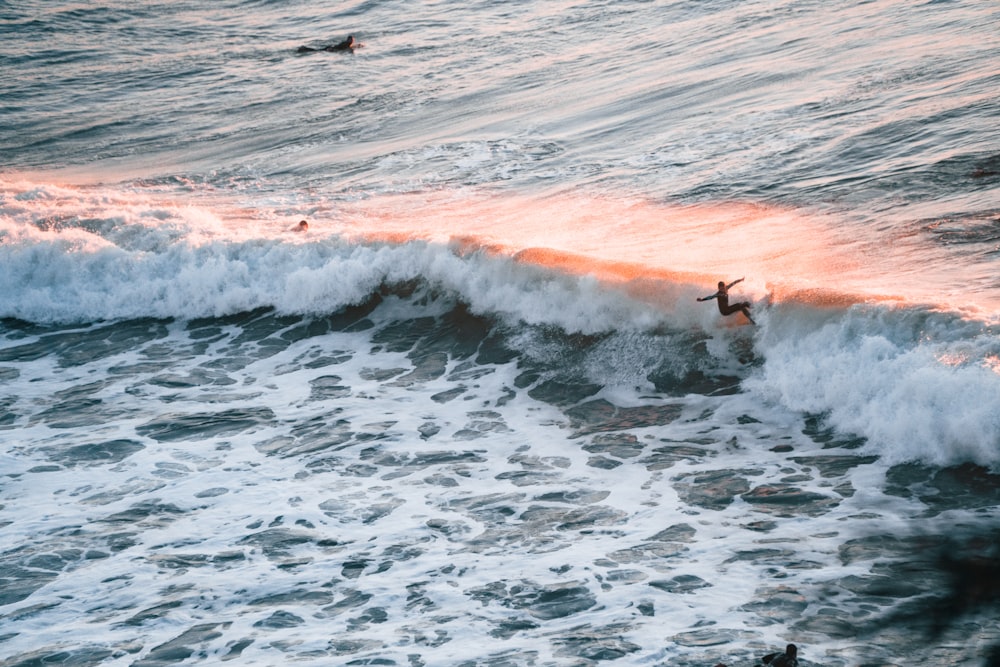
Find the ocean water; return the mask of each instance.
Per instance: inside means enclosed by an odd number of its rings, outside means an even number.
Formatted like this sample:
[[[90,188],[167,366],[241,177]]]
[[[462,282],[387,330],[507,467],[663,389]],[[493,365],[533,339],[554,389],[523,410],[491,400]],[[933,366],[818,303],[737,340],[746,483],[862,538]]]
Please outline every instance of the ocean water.
[[[805,666],[999,664],[1000,461],[1000,5],[993,1],[623,0],[516,2],[391,1],[57,2],[0,2],[0,665],[84,667],[248,664],[460,666],[747,665],[793,641]],[[756,326],[695,300],[740,277],[732,297],[750,302]],[[352,34],[364,45],[352,52],[297,52],[338,42]]]

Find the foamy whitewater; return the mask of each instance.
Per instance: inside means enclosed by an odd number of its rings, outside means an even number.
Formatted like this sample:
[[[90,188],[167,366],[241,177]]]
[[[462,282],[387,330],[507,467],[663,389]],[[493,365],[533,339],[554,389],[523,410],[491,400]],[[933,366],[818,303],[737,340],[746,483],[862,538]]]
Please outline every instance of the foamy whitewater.
[[[802,666],[1000,664],[1000,590],[1000,7],[994,2],[867,2],[311,3],[234,0],[221,3],[7,3],[0,5],[0,525],[0,665],[11,666],[323,665],[500,666],[598,665],[749,666],[795,642]],[[698,299],[739,278],[730,300],[748,300],[757,326]],[[350,35],[363,45],[353,51],[322,51]]]

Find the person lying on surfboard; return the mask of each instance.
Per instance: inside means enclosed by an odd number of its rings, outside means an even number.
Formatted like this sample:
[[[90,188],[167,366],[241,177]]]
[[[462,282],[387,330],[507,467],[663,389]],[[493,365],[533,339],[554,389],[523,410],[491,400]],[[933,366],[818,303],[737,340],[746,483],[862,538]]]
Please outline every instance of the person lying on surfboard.
[[[320,51],[334,52],[335,51],[351,51],[364,45],[358,42],[357,42],[353,36],[348,36],[346,39],[336,44],[323,47],[318,49],[305,46],[300,46],[297,51],[299,53],[306,53]]]
[[[745,301],[733,304],[729,304],[728,289],[738,283],[744,281],[743,277],[732,282],[727,285],[721,280],[718,284],[718,290],[715,294],[701,298],[696,299],[700,302],[717,299],[720,313],[725,316],[740,312],[744,314],[751,324],[755,324],[750,314],[749,308],[751,304]]]

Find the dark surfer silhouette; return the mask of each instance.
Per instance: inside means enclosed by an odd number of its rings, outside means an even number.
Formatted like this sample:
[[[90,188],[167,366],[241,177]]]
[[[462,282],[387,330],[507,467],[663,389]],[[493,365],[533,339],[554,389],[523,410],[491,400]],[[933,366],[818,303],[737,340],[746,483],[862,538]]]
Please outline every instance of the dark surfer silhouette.
[[[348,36],[346,39],[336,44],[323,47],[317,49],[306,46],[300,46],[297,51],[299,53],[305,53],[321,51],[333,52],[340,51],[351,51],[362,46],[362,44],[356,41],[353,36]]]
[[[784,653],[774,653],[762,657],[761,661],[769,667],[798,667],[797,652],[797,646],[794,644],[788,644]]]
[[[722,280],[718,284],[718,291],[714,294],[709,296],[697,298],[697,301],[701,302],[713,299],[717,299],[720,313],[725,316],[740,312],[744,314],[751,324],[756,324],[752,318],[749,309],[751,304],[745,301],[733,304],[729,304],[728,289],[738,283],[744,281],[743,277],[732,282],[727,285]]]

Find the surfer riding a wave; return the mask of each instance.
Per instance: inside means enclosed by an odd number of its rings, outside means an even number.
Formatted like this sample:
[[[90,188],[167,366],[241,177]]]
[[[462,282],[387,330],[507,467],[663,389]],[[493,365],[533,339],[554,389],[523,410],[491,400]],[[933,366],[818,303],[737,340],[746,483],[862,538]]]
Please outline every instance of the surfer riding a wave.
[[[744,314],[751,324],[756,324],[750,314],[750,303],[745,301],[733,304],[729,304],[728,289],[741,282],[745,279],[741,278],[727,284],[722,281],[718,282],[718,291],[710,296],[696,298],[700,302],[717,299],[720,313],[725,316],[740,312]]]

